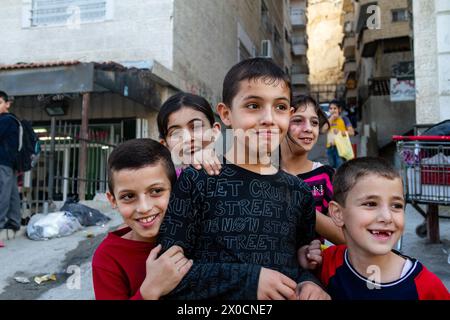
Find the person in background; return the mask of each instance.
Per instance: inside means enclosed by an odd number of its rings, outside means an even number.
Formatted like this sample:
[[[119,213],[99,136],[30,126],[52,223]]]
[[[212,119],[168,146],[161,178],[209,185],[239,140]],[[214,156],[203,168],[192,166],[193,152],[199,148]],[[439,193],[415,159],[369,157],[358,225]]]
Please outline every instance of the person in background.
[[[341,158],[338,153],[335,143],[335,136],[339,134],[343,135],[354,136],[355,132],[353,127],[351,123],[347,117],[343,117],[342,114],[343,109],[341,103],[337,100],[333,100],[330,104],[329,111],[331,116],[328,118],[330,125],[327,136],[327,142],[326,146],[327,150],[327,154],[330,166],[336,169],[340,167],[345,161],[345,159]]]
[[[328,205],[333,195],[332,181],[334,174],[334,169],[327,165],[309,160],[308,156],[316,144],[320,134],[325,129],[329,127],[329,124],[325,114],[320,107],[312,97],[303,95],[299,95],[294,97],[292,104],[296,110],[290,121],[289,130],[286,137],[281,144],[281,168],[285,171],[302,179],[310,186],[315,201],[316,217],[316,232],[322,237],[334,244],[344,244],[344,238],[341,230],[336,226],[328,215]]]
[[[9,111],[11,106],[11,102],[6,92],[0,91],[0,229],[11,229],[17,232],[20,228],[21,224],[20,200],[17,182],[17,177],[14,166],[18,154],[19,144],[19,126],[17,121]]]

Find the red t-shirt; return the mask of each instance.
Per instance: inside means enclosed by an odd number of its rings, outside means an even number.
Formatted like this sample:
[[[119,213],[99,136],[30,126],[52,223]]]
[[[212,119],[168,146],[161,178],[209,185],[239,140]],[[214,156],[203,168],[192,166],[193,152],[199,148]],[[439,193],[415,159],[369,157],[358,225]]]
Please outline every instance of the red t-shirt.
[[[128,227],[109,233],[96,250],[93,257],[92,265],[93,281],[95,296],[97,300],[143,300],[139,289],[146,276],[146,262],[151,250],[155,247],[154,243],[136,241],[122,238],[123,236],[132,230]]]

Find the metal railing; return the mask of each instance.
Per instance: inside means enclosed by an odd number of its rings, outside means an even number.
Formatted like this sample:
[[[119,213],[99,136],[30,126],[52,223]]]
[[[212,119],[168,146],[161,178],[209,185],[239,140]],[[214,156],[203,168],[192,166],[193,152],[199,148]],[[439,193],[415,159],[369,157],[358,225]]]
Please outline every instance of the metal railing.
[[[27,211],[31,214],[43,211],[44,204],[51,200],[64,201],[71,197],[79,197],[79,185],[81,181],[85,181],[85,200],[93,199],[97,193],[105,193],[108,187],[107,160],[114,147],[120,141],[115,141],[106,130],[90,129],[88,139],[84,140],[87,144],[87,150],[86,177],[79,177],[79,157],[81,140],[80,135],[81,126],[68,123],[59,122],[55,131],[54,146],[52,146],[52,138],[44,133],[38,133],[42,150],[37,165],[32,170],[21,175],[21,179],[22,209]],[[49,170],[51,162],[54,169]]]

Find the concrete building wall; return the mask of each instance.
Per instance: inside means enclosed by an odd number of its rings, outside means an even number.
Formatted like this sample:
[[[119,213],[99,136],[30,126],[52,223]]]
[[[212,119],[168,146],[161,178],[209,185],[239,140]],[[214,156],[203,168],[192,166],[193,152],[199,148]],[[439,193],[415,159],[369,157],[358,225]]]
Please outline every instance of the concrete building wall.
[[[370,131],[369,138],[372,145],[372,150],[380,148],[392,142],[392,135],[403,135],[409,131],[415,125],[415,106],[414,102],[400,102],[392,103],[390,100],[390,96],[371,96],[363,106],[363,119],[370,119],[370,123],[364,123],[370,126]]]
[[[230,68],[239,61],[239,48],[240,42],[251,55],[259,56],[261,48],[261,40],[265,39],[265,32],[261,24],[261,1],[249,0],[175,0],[174,25],[174,71],[183,80],[183,90],[202,95],[214,104],[221,101],[222,84],[225,75]],[[270,16],[280,35],[282,42],[284,39],[284,7],[282,2],[275,0],[265,1]],[[284,61],[283,58],[277,62],[283,67]]]
[[[0,64],[10,64],[21,62],[57,61],[64,60],[129,62],[156,60],[152,72],[169,84],[166,92],[162,91],[162,101],[173,93],[173,89],[179,89],[202,95],[214,104],[221,100],[222,82],[226,73],[239,59],[239,43],[243,45],[252,57],[261,54],[261,40],[267,39],[273,40],[273,34],[266,34],[261,24],[261,5],[263,1],[269,11],[271,29],[276,29],[280,37],[282,52],[285,45],[285,14],[287,0],[156,0],[130,0],[126,1],[114,0],[105,0],[113,5],[113,14],[110,20],[101,22],[80,24],[77,28],[65,26],[41,27],[23,27],[24,14],[29,11],[32,0],[1,0],[0,20],[6,28],[0,28],[0,36],[7,45],[0,53]],[[285,59],[282,55],[277,62],[283,67],[290,63],[290,59]]]
[[[425,124],[435,123],[450,118],[450,82],[449,78],[450,70],[450,2],[439,0],[413,0],[414,28],[415,71],[417,95],[416,101],[417,105],[417,119],[418,123]]]
[[[343,29],[341,24],[342,0],[328,0],[320,1],[316,0],[314,1],[308,1],[308,22],[307,31],[309,42],[309,46],[307,55],[309,63],[309,67],[310,73],[309,80],[311,84],[335,84],[343,81],[343,76],[342,68],[344,61],[344,56],[340,44],[344,36]]]
[[[174,34],[174,71],[183,81],[183,90],[202,95],[210,101],[218,102],[221,83],[226,68],[236,62],[237,56],[237,23],[234,18],[232,9],[227,2],[216,0],[209,1],[199,0],[186,1],[180,0],[175,0],[175,6],[174,19],[175,23]],[[229,33],[236,34],[236,38],[229,37]],[[216,28],[222,32],[215,32]]]
[[[364,34],[362,42],[365,43],[380,39],[400,37],[407,35],[409,35],[410,31],[409,21],[404,21],[392,22],[392,10],[397,9],[407,9],[408,5],[408,0],[382,0],[377,2],[377,5],[379,9],[379,23],[378,28],[373,30],[369,29],[364,31]],[[361,6],[368,3],[372,3],[372,0],[362,0],[360,2]],[[375,20],[369,19],[369,23],[370,22]]]
[[[400,62],[411,61],[414,59],[412,51],[403,52],[385,53],[383,51],[383,47],[379,46],[377,50],[376,54],[374,58],[374,68],[373,77],[392,77],[392,66]]]
[[[29,62],[63,60],[78,60],[86,62],[97,61],[137,61],[155,59],[168,68],[172,69],[173,59],[173,31],[173,0],[129,0],[125,1],[111,0],[113,5],[113,15],[111,20],[101,22],[81,24],[79,26],[25,27],[22,20],[30,6],[32,0],[1,0],[0,20],[3,26],[0,30],[0,37],[4,45],[0,53],[0,64],[10,64],[18,62]]]

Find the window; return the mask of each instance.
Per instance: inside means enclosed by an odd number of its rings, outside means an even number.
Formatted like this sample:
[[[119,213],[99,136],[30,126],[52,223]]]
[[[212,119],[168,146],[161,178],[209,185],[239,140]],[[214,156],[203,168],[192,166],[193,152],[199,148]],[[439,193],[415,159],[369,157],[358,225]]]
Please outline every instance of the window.
[[[408,21],[408,13],[407,9],[395,9],[391,11],[392,13],[392,22]]]
[[[265,30],[270,34],[272,32],[271,23],[270,25],[269,11],[267,6],[263,0],[261,3],[261,22]]]
[[[97,22],[112,19],[113,0],[32,0],[31,2],[27,0],[30,9],[28,27],[53,26],[73,25],[82,23]]]
[[[242,42],[243,41],[239,41],[239,61],[242,61],[251,58],[252,56],[248,50],[247,50],[245,46]]]
[[[280,34],[274,24],[273,29],[273,41],[275,53],[276,54],[280,57],[282,57],[284,56],[284,52],[282,43],[281,41],[282,39]]]

